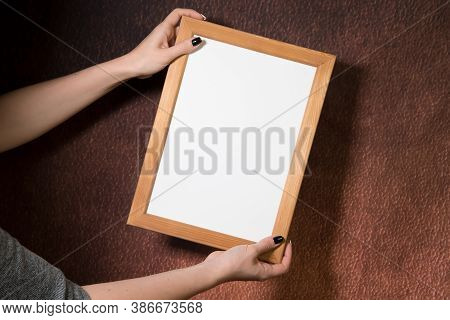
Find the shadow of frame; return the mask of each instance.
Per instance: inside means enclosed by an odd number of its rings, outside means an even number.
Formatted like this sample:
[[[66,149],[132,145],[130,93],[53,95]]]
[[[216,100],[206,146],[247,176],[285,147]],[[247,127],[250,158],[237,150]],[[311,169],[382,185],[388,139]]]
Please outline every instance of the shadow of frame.
[[[356,108],[356,100],[361,74],[361,70],[355,66],[330,82],[309,160],[310,175],[305,175],[288,238],[293,242],[293,259],[289,273],[281,277],[267,281],[263,283],[257,282],[245,284],[246,290],[245,296],[249,299],[332,299],[337,296],[333,282],[333,267],[331,261],[331,257],[333,253],[333,241],[338,230],[334,223],[338,224],[341,219],[341,201],[344,181],[348,173],[349,165],[348,161],[352,137],[352,126]],[[185,250],[189,252],[188,256],[205,256],[215,250],[183,240],[172,238],[168,244],[176,250]],[[240,287],[230,284],[224,284],[219,288],[201,295],[202,298],[214,298],[235,299],[242,298],[240,293],[232,294]],[[350,66],[337,62],[334,70],[334,75],[338,75]],[[316,209],[327,217],[324,217],[309,207]]]
[[[342,201],[343,187],[349,168],[349,156],[352,139],[352,127],[356,109],[359,84],[361,77],[361,69],[355,66],[346,71],[349,66],[337,61],[332,78],[337,77],[330,82],[308,162],[312,175],[304,177],[288,238],[293,242],[293,259],[289,273],[281,278],[272,280],[273,287],[271,291],[270,299],[332,299],[337,296],[336,289],[333,285],[334,277],[332,258],[334,247],[333,241],[339,231],[337,226],[342,218]]]

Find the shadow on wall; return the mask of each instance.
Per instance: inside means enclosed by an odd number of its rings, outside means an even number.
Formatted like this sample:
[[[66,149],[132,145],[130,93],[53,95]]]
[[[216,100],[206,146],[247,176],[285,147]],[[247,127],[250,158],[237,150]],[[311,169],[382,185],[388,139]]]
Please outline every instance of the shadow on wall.
[[[334,285],[334,273],[332,261],[332,257],[334,246],[333,241],[339,231],[338,225],[342,219],[341,202],[344,182],[350,165],[348,160],[352,137],[352,127],[356,109],[356,102],[361,74],[361,69],[354,67],[345,71],[350,66],[337,62],[330,83],[308,162],[313,174],[309,177],[304,177],[289,236],[293,243],[294,253],[292,267],[289,274],[273,282],[274,289],[270,297],[274,299],[332,299],[337,296]]]
[[[352,125],[356,108],[356,99],[361,72],[360,68],[352,67],[330,83],[309,159],[309,166],[312,171],[312,175],[304,178],[288,239],[293,241],[293,259],[289,273],[279,278],[261,282],[253,282],[236,286],[232,284],[225,284],[218,288],[201,295],[201,298],[237,299],[241,298],[256,299],[332,299],[337,296],[334,285],[333,266],[331,260],[334,246],[333,241],[339,229],[335,224],[339,224],[342,217],[340,211],[344,180],[349,168],[348,158],[352,135]],[[201,245],[178,239],[171,238],[169,244],[177,250],[184,250],[195,256],[205,256],[215,250]],[[335,77],[348,68],[348,65],[337,62],[333,76]],[[247,291],[241,294],[236,291],[241,289]]]

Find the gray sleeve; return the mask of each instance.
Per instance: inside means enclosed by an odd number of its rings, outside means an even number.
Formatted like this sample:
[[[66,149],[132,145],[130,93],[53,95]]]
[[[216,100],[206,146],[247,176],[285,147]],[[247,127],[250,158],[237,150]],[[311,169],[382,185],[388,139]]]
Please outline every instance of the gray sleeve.
[[[26,299],[33,299],[37,300],[44,299],[91,299],[86,291],[79,286],[66,279],[62,271],[22,246],[16,239],[0,228],[0,299],[15,299],[19,300]]]

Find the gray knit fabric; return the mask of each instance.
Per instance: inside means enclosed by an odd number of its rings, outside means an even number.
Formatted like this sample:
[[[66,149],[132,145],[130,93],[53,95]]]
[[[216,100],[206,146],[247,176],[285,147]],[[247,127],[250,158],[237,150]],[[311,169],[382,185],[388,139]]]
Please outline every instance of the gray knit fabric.
[[[0,228],[0,299],[34,299],[38,300],[43,299],[88,299],[90,298],[86,291],[79,286],[66,279],[62,271],[22,246],[16,239]]]

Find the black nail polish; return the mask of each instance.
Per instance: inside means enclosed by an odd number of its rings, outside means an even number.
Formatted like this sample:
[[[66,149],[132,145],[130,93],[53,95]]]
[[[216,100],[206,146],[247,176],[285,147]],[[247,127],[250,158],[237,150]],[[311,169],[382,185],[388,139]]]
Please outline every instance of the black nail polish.
[[[203,40],[199,37],[195,37],[197,38],[192,39],[192,45],[194,46],[198,46],[202,41]]]
[[[278,244],[284,241],[284,237],[282,236],[277,236],[273,238],[274,243],[277,244]]]

